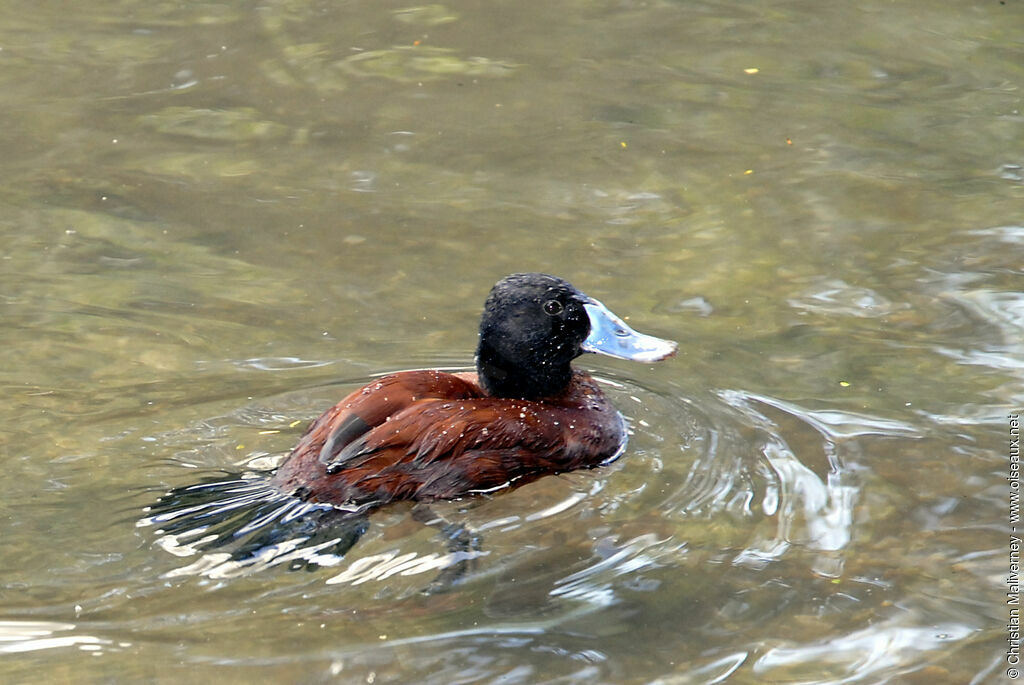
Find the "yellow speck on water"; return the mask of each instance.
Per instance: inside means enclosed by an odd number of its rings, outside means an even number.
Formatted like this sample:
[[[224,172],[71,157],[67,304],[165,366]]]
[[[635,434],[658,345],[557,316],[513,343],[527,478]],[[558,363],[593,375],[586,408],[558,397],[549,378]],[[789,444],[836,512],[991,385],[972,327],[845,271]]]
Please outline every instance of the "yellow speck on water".
[[[752,169],[748,169],[744,171],[744,175],[749,175],[753,173],[753,171]]]
[[[624,141],[620,141],[620,144],[621,148],[626,149],[628,146],[626,142]]]
[[[235,449],[237,450],[241,450],[245,448],[245,445],[243,444],[238,444]]]
[[[271,429],[269,430],[263,430],[259,431],[260,436],[261,435],[276,434],[280,432],[280,431],[275,429]]]
[[[753,74],[757,74],[759,71],[759,69],[754,67],[750,67],[752,68],[747,68],[743,69],[744,73],[752,75]]]
[[[851,384],[848,382],[844,380],[838,382],[841,387],[849,387]]]
[[[289,424],[289,428],[292,428],[298,425],[303,421],[300,420],[295,420]]]

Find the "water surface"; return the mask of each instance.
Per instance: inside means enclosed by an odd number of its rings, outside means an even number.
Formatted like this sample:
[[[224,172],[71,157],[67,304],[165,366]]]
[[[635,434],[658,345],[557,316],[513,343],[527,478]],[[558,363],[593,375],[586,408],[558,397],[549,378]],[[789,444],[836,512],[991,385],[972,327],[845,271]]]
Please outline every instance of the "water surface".
[[[1023,11],[1022,3],[608,2],[452,3],[418,6],[389,2],[160,3],[111,0],[84,4],[0,2],[0,90],[3,106],[0,235],[0,381],[5,399],[0,447],[6,477],[0,483],[0,681],[203,681],[507,683],[862,682],[991,682],[1005,673],[1009,414],[1024,406]],[[544,270],[567,278],[645,331],[681,341],[680,356],[656,367],[584,358],[632,424],[628,453],[607,468],[544,479],[501,495],[440,505],[437,512],[479,534],[481,555],[449,592],[426,594],[445,543],[400,505],[374,515],[367,534],[338,564],[313,571],[214,572],[137,522],[162,492],[221,472],[271,469],[314,416],[372,375],[404,368],[470,366],[481,302],[492,283],[509,272]]]

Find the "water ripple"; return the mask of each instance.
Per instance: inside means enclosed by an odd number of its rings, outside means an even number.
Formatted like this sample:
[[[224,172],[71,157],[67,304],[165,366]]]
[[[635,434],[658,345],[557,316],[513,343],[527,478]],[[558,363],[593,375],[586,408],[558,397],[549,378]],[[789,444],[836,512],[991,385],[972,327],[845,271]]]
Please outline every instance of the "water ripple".
[[[77,628],[76,624],[42,621],[0,620],[0,654],[9,654],[64,647],[76,647],[83,651],[98,653],[109,648],[115,644],[112,640],[76,633],[64,634]],[[130,646],[130,643],[122,642],[116,646],[123,648]]]
[[[897,305],[870,288],[852,286],[839,279],[828,279],[821,281],[802,295],[792,298],[788,302],[792,307],[815,313],[838,314],[868,318],[874,318],[886,316],[899,309],[906,308],[906,305]]]
[[[832,441],[870,435],[911,438],[923,437],[921,431],[912,425],[901,421],[834,409],[824,410],[810,410],[793,403],[764,395],[740,391],[724,390],[718,393],[729,404],[749,412],[752,406],[750,401],[759,402],[790,414],[816,429],[825,438]]]
[[[753,664],[754,672],[764,679],[791,682],[838,683],[861,682],[892,671],[902,665],[916,662],[922,653],[943,648],[968,636],[973,629],[960,624],[948,622],[932,624],[927,627],[907,627],[901,617],[886,620],[867,628],[838,637],[810,642],[800,646],[771,648]],[[820,680],[817,676],[821,674],[823,663],[843,668],[845,675],[829,680]]]
[[[733,563],[758,568],[781,557],[795,544],[824,553],[844,550],[852,538],[854,511],[860,497],[861,482],[845,461],[844,444],[855,438],[866,436],[917,438],[923,436],[916,427],[905,422],[836,409],[820,410],[807,409],[792,402],[755,393],[736,390],[721,390],[717,395],[731,407],[741,412],[744,422],[754,426],[759,433],[760,459],[768,467],[755,470],[764,480],[761,508],[765,516],[776,518],[774,530],[763,529],[734,559]],[[816,431],[822,437],[818,447],[825,458],[826,467],[822,473],[812,467],[806,446],[795,450],[779,422],[767,415],[766,408],[778,410]],[[813,561],[813,570],[820,575],[834,578],[842,572],[842,559],[826,553]]]

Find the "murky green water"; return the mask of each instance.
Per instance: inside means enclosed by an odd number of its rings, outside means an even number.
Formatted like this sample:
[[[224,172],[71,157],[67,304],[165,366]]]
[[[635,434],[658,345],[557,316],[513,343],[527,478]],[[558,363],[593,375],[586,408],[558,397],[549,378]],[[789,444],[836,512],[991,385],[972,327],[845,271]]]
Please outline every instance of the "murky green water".
[[[83,3],[0,3],[0,307],[0,380],[4,396],[0,443],[0,681],[571,683],[808,682],[991,682],[1006,675],[1010,413],[1024,408],[1024,3],[616,2],[451,3],[415,7],[392,2],[193,3],[112,1]],[[444,515],[480,533],[484,555],[450,593],[423,595],[443,543],[399,506],[374,515],[369,532],[338,567],[312,572],[217,573],[168,551],[137,519],[163,490],[224,470],[271,467],[315,415],[373,374],[409,367],[471,365],[477,316],[488,287],[502,275],[530,269],[566,277],[646,331],[681,340],[681,355],[657,368],[586,358],[634,426],[629,453],[607,469],[546,479],[490,499],[444,504]]]

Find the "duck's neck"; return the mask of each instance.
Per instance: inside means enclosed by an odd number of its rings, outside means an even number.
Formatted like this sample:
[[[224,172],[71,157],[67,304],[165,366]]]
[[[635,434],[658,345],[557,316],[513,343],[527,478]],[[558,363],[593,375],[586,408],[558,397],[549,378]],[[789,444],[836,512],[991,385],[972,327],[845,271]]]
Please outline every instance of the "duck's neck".
[[[534,400],[557,396],[563,393],[569,385],[572,377],[572,369],[570,364],[553,364],[549,361],[539,359],[516,363],[503,356],[489,344],[482,341],[477,350],[476,365],[480,385],[487,394],[494,397]]]

